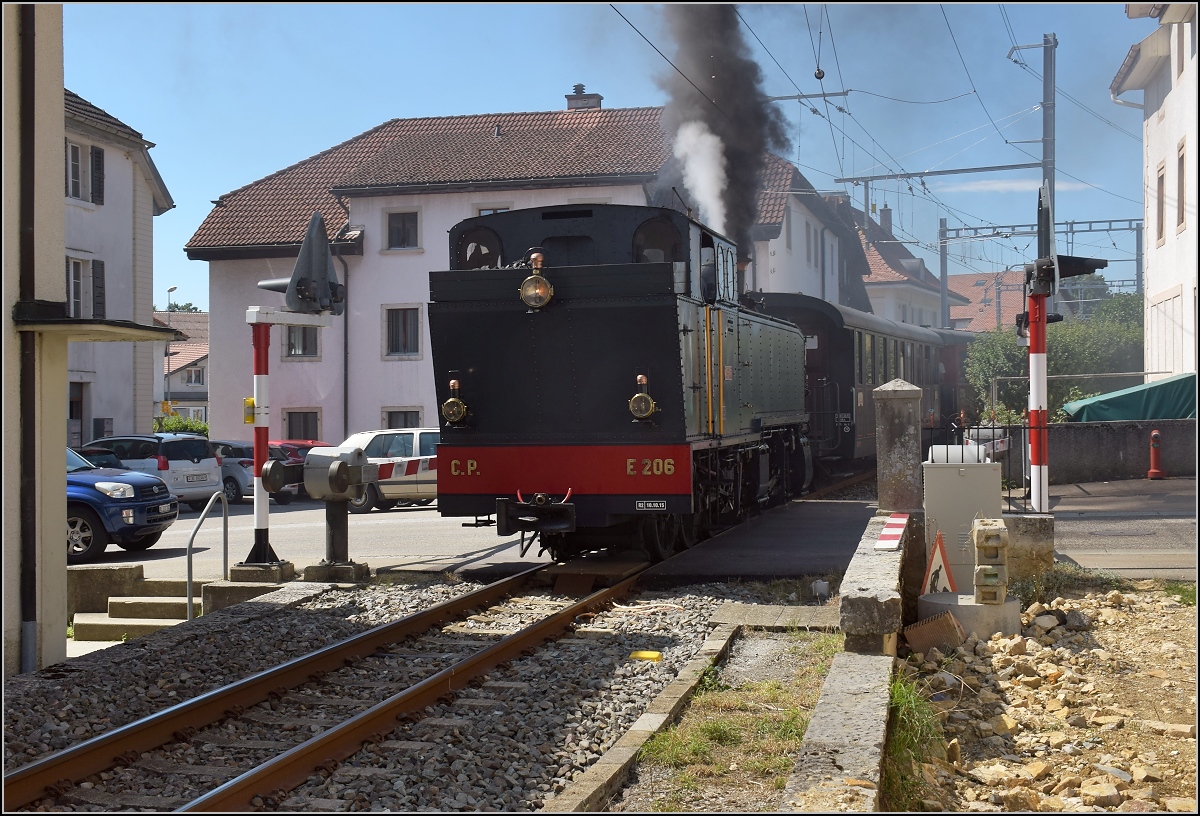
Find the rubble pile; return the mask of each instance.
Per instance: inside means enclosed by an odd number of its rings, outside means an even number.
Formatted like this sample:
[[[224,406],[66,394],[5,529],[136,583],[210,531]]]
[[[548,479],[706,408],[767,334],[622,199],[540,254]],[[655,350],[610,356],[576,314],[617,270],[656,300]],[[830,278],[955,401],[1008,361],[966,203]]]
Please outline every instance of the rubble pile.
[[[948,742],[945,759],[935,758],[920,767],[925,781],[938,798],[925,801],[926,808],[961,811],[1196,812],[1196,612],[1154,588],[1142,591],[1095,593],[1076,599],[1057,598],[1047,606],[1036,602],[1023,612],[1021,634],[981,639],[974,634],[944,655],[935,647],[898,662],[901,671],[918,680],[939,716]]]

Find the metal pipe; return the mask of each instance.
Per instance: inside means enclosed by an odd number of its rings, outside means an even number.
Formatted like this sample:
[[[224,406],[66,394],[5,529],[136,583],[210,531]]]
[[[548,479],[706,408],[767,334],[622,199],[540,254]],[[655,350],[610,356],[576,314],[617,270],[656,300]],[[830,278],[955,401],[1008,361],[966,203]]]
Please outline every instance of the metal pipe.
[[[30,332],[22,332],[20,342],[20,487],[19,491],[20,535],[20,602],[21,612],[20,671],[25,673],[37,670],[38,640],[37,632],[38,598],[37,571],[40,539],[37,515],[39,462],[37,442],[37,409],[36,336]],[[36,149],[35,26],[36,6],[27,4],[20,7],[20,144],[19,265],[19,292],[21,300],[32,301],[35,296],[35,212],[36,178],[34,170]]]
[[[193,542],[199,530],[215,502],[220,499],[223,509],[224,528],[223,535],[224,571],[223,575],[226,580],[228,576],[228,501],[223,490],[212,495],[198,518],[186,546],[187,567],[186,572],[187,596],[187,614],[186,619],[189,621],[193,619],[193,601],[194,597],[193,584]]]

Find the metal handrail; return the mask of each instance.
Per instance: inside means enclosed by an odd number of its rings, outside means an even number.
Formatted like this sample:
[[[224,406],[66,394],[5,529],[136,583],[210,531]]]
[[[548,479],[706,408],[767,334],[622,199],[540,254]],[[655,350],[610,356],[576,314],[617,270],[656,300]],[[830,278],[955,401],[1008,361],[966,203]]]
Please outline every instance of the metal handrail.
[[[213,505],[219,497],[222,504],[223,512],[223,580],[228,580],[228,522],[229,518],[228,507],[228,502],[223,489],[212,495],[201,513],[189,538],[187,544],[187,621],[193,620],[193,545],[194,539]]]

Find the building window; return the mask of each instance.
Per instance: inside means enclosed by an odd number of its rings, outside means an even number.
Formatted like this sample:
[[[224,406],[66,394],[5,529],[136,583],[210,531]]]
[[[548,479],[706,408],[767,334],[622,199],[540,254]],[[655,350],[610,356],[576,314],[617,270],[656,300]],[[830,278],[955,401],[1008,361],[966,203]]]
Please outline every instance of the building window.
[[[805,224],[805,238],[806,262],[811,265],[812,261],[811,232],[811,228],[809,223],[806,219]]]
[[[205,369],[202,367],[193,367],[187,369],[185,373],[185,381],[187,385],[204,385],[204,375]]]
[[[407,409],[402,410],[385,410],[385,428],[401,428],[420,427],[421,422],[419,410]]]
[[[477,215],[482,216],[506,212],[511,208],[507,207],[489,207],[487,208],[481,207],[477,209]]]
[[[284,413],[286,439],[302,439],[319,440],[319,412],[314,410],[302,410],[300,411],[288,411]]]
[[[1184,72],[1185,60],[1185,25],[1178,22],[1175,26],[1177,35],[1176,44],[1177,70],[1177,76],[1181,76]]]
[[[87,169],[86,154],[84,148],[78,144],[67,142],[67,174],[66,193],[69,197],[82,200],[85,198],[87,180],[86,175]]]
[[[83,306],[83,292],[86,272],[85,271],[86,262],[78,259],[66,258],[66,276],[68,317],[75,318],[81,318],[85,317]]]
[[[1185,206],[1185,143],[1181,141],[1178,148],[1177,165],[1177,232],[1182,230],[1186,227]]]
[[[418,212],[392,212],[387,214],[387,223],[388,249],[402,249],[419,247],[418,230]]]
[[[792,250],[792,226],[791,211],[790,207],[785,207],[784,216],[785,249]]]
[[[1160,244],[1164,242],[1165,238],[1165,166],[1160,165],[1157,172],[1156,201],[1156,241]]]
[[[419,354],[420,308],[389,308],[385,310],[386,328],[386,354],[390,356],[409,356]]]
[[[299,357],[314,357],[318,356],[317,335],[317,328],[309,326],[287,326],[286,349],[286,356],[290,358]]]

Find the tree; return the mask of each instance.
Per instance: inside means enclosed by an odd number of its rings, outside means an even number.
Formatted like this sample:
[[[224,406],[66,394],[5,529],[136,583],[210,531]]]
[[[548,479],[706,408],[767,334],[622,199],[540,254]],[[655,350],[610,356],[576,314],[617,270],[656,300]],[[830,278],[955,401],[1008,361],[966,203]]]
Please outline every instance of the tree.
[[[1075,310],[1076,317],[1080,319],[1087,319],[1094,315],[1098,308],[1104,304],[1111,296],[1109,285],[1106,279],[1097,273],[1090,274],[1064,279],[1060,284],[1060,291],[1076,303]]]
[[[1051,324],[1047,330],[1047,372],[1049,376],[1143,371],[1143,341],[1141,295],[1117,295],[1101,303],[1090,320]],[[1023,411],[1028,405],[1028,349],[1019,345],[1014,330],[999,330],[979,335],[968,348],[964,374],[982,406],[998,408],[1001,413]],[[1059,415],[1062,404],[1086,396],[1109,392],[1141,383],[1141,374],[1127,378],[1105,377],[1053,380],[1047,381],[1047,407],[1050,416]],[[997,383],[997,406],[992,406],[991,391],[992,379],[1001,377],[1024,378]]]
[[[168,311],[175,312],[182,312],[199,313],[201,310],[190,302],[184,303],[168,303]]]

